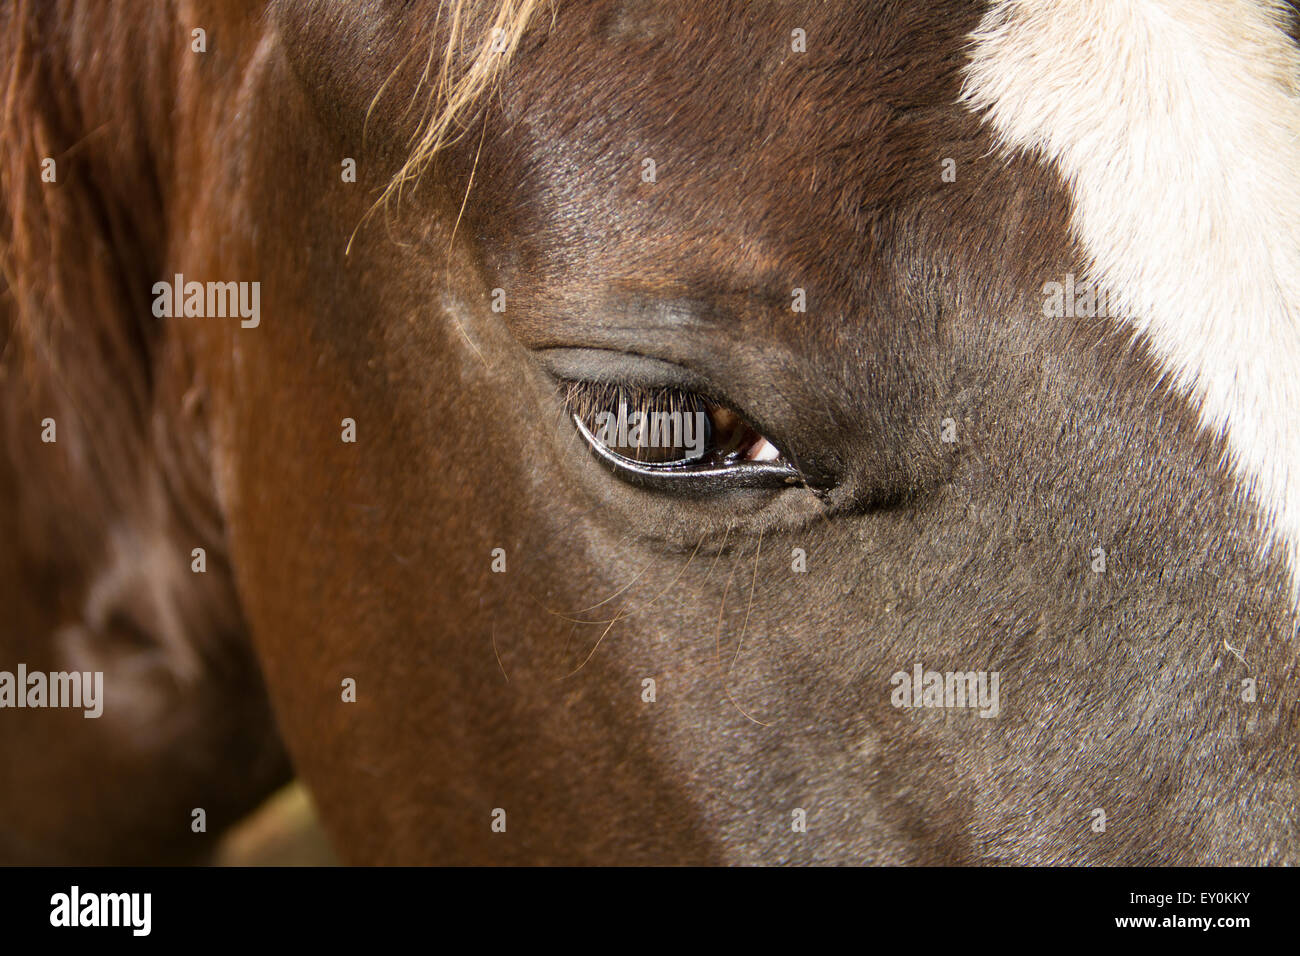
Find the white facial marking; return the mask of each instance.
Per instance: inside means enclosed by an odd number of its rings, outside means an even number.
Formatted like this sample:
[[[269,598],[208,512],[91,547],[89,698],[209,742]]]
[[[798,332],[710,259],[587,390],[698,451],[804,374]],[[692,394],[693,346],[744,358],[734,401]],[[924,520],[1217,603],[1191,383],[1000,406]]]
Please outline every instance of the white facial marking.
[[[971,109],[983,111],[1002,145],[1051,160],[1073,194],[1072,231],[1089,256],[1090,277],[1128,303],[1121,318],[1144,335],[1175,384],[1199,402],[1202,425],[1227,436],[1230,464],[1252,499],[1271,519],[1271,531],[1290,559],[1293,583],[1300,590],[1300,228],[1300,54],[1285,34],[1286,12],[1276,0],[996,0],[974,34],[963,99]]]

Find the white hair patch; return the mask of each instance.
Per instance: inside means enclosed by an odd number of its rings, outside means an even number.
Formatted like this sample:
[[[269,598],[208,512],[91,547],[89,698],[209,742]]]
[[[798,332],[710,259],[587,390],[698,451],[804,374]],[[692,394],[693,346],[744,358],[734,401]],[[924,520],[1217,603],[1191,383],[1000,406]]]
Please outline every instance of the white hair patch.
[[[1127,304],[1120,318],[1144,337],[1176,386],[1197,403],[1204,427],[1226,436],[1229,463],[1251,500],[1269,517],[1271,536],[1262,549],[1282,546],[1289,558],[1293,588],[1300,588],[1300,237],[1300,52],[1286,34],[1288,12],[1275,0],[995,0],[973,35],[962,97],[969,108],[982,113],[1003,147],[1033,153],[1053,164],[1072,193],[1072,232],[1087,254],[1090,278]]]

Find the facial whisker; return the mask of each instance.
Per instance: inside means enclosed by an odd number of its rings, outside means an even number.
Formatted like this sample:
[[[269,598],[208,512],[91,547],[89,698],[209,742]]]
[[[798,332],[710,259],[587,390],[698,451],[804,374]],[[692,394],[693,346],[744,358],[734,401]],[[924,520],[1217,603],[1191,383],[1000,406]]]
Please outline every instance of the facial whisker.
[[[752,580],[749,600],[739,640],[726,674],[723,678],[723,683],[728,699],[738,712],[754,723],[766,727],[771,725],[756,718],[743,709],[735,699],[728,685],[729,679],[742,647],[754,599],[762,540],[761,529],[756,547]]]

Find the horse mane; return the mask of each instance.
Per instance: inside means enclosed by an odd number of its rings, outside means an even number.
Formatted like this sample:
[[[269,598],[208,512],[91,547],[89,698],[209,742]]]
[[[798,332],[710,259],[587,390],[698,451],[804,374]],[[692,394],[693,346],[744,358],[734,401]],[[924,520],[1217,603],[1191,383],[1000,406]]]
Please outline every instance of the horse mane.
[[[224,527],[212,482],[206,387],[183,343],[150,308],[153,283],[167,274],[167,184],[174,179],[175,79],[188,37],[170,3],[100,5],[86,0],[0,0],[0,231],[0,491],[8,491],[8,510],[0,509],[0,540],[57,591],[38,600],[78,615],[84,592],[102,567],[115,527],[151,528],[150,534],[173,536],[180,555],[201,544],[214,570],[226,565]],[[425,111],[402,166],[383,195],[394,196],[466,129],[467,114],[483,102],[543,0],[440,0],[422,86],[417,93]],[[228,574],[210,573],[185,579],[214,593],[227,585]],[[45,419],[56,421],[57,442],[42,443]],[[208,605],[208,596],[186,593],[186,605]],[[44,161],[54,161],[54,181],[42,180]]]
[[[50,653],[102,672],[165,733],[151,741],[161,762],[215,752],[214,740],[230,732],[220,682],[260,684],[231,570],[226,531],[212,475],[206,388],[185,345],[152,314],[152,283],[166,272],[166,183],[172,179],[176,65],[181,46],[171,4],[102,4],[80,0],[0,0],[0,247],[0,594],[27,638],[52,642]],[[263,699],[255,689],[231,719],[264,734]],[[188,573],[188,556],[196,545],[206,550],[208,574]],[[130,666],[146,641],[152,654],[150,667]],[[45,159],[55,161],[53,182],[41,178]],[[46,419],[53,419],[58,437],[45,441]]]
[[[214,623],[194,626],[195,636],[229,624],[229,613],[209,613],[225,597],[224,532],[212,488],[203,387],[194,385],[191,357],[152,313],[152,283],[166,271],[165,187],[174,161],[171,140],[175,92],[167,81],[177,60],[177,36],[170,8],[163,4],[101,6],[81,0],[5,0],[0,9],[0,221],[0,488],[11,489],[0,517],[3,557],[16,555],[45,593],[33,598],[75,620],[82,616],[94,581],[123,570],[113,553],[125,549],[144,575],[146,550],[165,540],[183,557],[196,544],[206,548],[216,574],[187,576],[181,608],[196,620],[206,613]],[[147,604],[138,594],[160,586],[135,578],[123,588],[122,603]],[[46,419],[55,421],[56,441],[43,442]],[[43,161],[54,160],[54,181],[42,180]],[[139,48],[158,51],[142,59]]]
[[[151,280],[162,272],[165,241],[161,176],[171,157],[166,141],[172,95],[163,82],[171,62],[166,6],[149,4],[150,13],[133,12],[130,25],[123,14],[72,0],[13,0],[0,6],[0,138],[7,144],[0,161],[0,378],[6,391],[7,447],[15,461],[33,460],[30,440],[43,417],[54,417],[71,450],[107,487],[133,471],[152,403],[152,358],[161,337],[148,303]],[[132,52],[143,45],[160,53],[146,59]],[[42,179],[48,161],[52,161],[53,182]],[[117,69],[124,62],[137,64],[131,72]]]
[[[410,153],[381,196],[380,203],[399,196],[403,188],[417,180],[439,151],[455,142],[465,132],[465,119],[488,96],[518,47],[525,31],[541,7],[551,0],[495,0],[495,6],[479,0],[439,0],[438,20],[446,14],[447,21],[445,41],[441,45],[441,56],[436,44],[426,65],[421,85],[432,83],[432,94],[427,101],[424,116],[413,138]],[[435,70],[434,60],[439,60],[434,78],[429,75]],[[375,100],[384,94],[381,88]]]
[[[105,438],[96,445],[129,445],[126,423],[142,431],[150,406],[154,355],[163,330],[149,309],[149,288],[164,273],[165,219],[162,189],[171,159],[166,137],[175,100],[169,80],[181,35],[167,4],[150,4],[130,15],[80,0],[10,0],[0,5],[0,135],[7,146],[0,160],[0,376],[12,398],[17,379],[42,393],[41,407],[65,403]],[[421,175],[435,156],[464,133],[469,115],[489,94],[545,0],[440,0],[421,86],[430,88],[405,161],[386,186],[379,202],[395,198]],[[42,161],[55,161],[56,181],[42,182]],[[140,58],[141,47],[157,52]]]

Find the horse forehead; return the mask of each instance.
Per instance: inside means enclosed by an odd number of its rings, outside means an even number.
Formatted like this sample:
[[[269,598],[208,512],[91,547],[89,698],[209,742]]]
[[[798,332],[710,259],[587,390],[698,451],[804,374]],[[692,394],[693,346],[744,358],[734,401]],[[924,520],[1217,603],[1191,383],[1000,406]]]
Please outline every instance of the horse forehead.
[[[501,98],[504,115],[483,154],[489,164],[476,189],[522,183],[504,203],[538,219],[510,235],[546,237],[595,268],[603,254],[623,265],[638,254],[658,264],[723,248],[739,271],[756,278],[783,272],[794,254],[806,270],[832,270],[870,252],[859,247],[869,233],[876,242],[888,233],[872,227],[890,209],[919,202],[941,188],[939,158],[951,154],[951,145],[981,137],[975,117],[959,104],[964,47],[978,22],[983,5],[962,0],[922,5],[870,0],[839,4],[657,0],[582,0],[559,4],[556,22],[540,24],[545,41],[523,52],[505,80]]]
[[[507,112],[556,136],[603,147],[617,139],[645,138],[644,146],[701,160],[713,155],[753,162],[771,154],[813,157],[824,151],[853,149],[857,153],[904,141],[891,135],[890,123],[935,110],[956,118],[963,48],[978,22],[982,4],[964,0],[917,5],[888,0],[855,0],[833,4],[724,0],[703,4],[689,0],[580,0],[559,4],[556,22],[539,26],[546,40],[518,57]],[[743,173],[734,161],[727,168]]]

